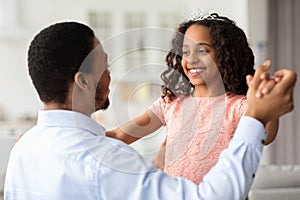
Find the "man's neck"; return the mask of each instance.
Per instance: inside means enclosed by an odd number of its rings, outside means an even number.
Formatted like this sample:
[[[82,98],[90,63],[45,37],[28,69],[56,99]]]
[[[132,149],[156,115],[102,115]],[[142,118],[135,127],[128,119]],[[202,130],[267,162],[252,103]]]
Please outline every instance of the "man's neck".
[[[46,110],[67,110],[72,111],[79,112],[88,116],[91,117],[91,113],[86,111],[85,113],[84,110],[80,109],[80,107],[76,108],[76,106],[74,106],[74,105],[70,103],[71,104],[60,104],[52,102],[47,102],[49,103],[44,103],[43,109]]]
[[[49,103],[44,103],[44,110],[73,110],[72,107],[72,105],[66,104],[62,104],[51,102],[47,102]]]

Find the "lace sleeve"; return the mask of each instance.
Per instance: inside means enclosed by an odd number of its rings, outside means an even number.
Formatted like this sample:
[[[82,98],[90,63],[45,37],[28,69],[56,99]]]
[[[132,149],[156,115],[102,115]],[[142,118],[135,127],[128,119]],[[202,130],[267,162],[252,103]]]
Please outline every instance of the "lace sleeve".
[[[148,109],[150,109],[160,120],[165,127],[166,122],[165,121],[165,111],[166,103],[162,97],[160,98],[153,103]]]

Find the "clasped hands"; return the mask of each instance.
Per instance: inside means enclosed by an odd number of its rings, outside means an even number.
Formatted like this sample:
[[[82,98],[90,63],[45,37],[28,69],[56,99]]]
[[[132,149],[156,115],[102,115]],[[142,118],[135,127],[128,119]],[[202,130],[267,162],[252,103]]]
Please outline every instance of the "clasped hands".
[[[265,125],[270,120],[278,118],[283,115],[293,110],[294,105],[293,102],[293,92],[296,82],[297,78],[297,74],[293,71],[286,69],[281,69],[277,71],[271,77],[268,72],[271,66],[271,61],[267,60],[264,64],[258,67],[255,72],[254,76],[249,75],[246,77],[248,86],[249,88],[247,94],[248,107],[244,115],[253,117],[259,120]]]

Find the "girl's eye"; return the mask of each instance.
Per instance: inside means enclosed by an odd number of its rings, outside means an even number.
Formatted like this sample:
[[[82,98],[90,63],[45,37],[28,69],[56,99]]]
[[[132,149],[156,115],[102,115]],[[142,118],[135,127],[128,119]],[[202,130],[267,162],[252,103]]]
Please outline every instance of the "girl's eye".
[[[199,54],[207,54],[209,52],[205,49],[200,49],[198,50]]]

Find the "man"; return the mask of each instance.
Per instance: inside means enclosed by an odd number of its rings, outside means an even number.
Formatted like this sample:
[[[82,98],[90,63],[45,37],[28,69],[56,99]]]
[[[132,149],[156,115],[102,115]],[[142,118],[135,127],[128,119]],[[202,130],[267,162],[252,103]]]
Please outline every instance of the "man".
[[[240,199],[245,198],[249,190],[259,162],[263,147],[262,141],[265,139],[264,126],[268,120],[281,116],[292,110],[293,106],[292,94],[296,79],[296,73],[286,70],[278,71],[275,75],[275,81],[262,78],[266,73],[269,64],[258,68],[254,77],[248,77],[249,89],[247,96],[249,105],[244,117],[242,117],[236,132],[228,148],[221,154],[219,162],[205,177],[203,182],[198,185],[181,178],[172,178],[157,169],[124,143],[105,136],[105,129],[89,118],[94,111],[107,108],[109,104],[108,96],[109,92],[110,75],[107,66],[107,56],[99,41],[89,27],[75,22],[66,22],[52,25],[39,32],[31,43],[28,53],[28,61],[29,73],[40,98],[44,104],[44,109],[39,112],[37,125],[28,131],[15,145],[12,150],[7,170],[4,195],[6,200],[15,199],[19,200],[40,199],[58,200],[75,199],[145,199]],[[270,89],[269,94],[264,93],[262,98],[254,97],[265,89]]]

